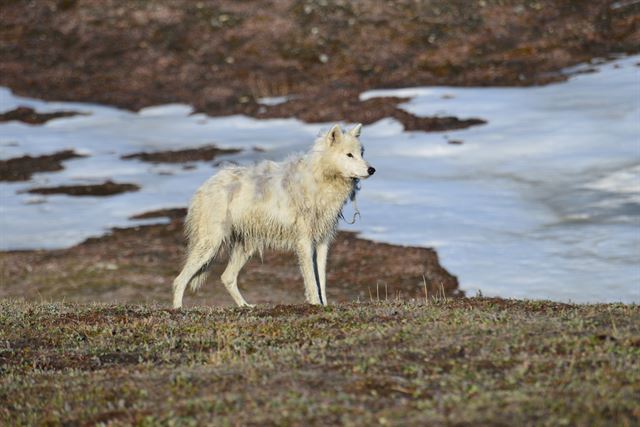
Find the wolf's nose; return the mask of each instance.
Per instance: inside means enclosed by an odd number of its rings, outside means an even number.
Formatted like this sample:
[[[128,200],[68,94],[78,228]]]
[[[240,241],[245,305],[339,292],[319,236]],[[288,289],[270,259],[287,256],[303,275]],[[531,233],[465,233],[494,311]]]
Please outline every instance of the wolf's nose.
[[[373,175],[375,172],[376,171],[375,168],[371,167],[368,168],[368,173],[369,175]]]

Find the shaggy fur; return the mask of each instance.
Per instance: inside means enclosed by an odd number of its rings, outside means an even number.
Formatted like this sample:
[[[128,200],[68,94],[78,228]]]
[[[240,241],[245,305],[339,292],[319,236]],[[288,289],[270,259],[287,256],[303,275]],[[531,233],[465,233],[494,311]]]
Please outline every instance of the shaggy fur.
[[[358,125],[344,134],[337,124],[329,132],[316,140],[311,151],[304,155],[293,157],[282,163],[266,161],[250,167],[227,167],[205,182],[196,193],[191,203],[186,220],[186,233],[188,240],[188,253],[184,268],[173,282],[173,308],[181,307],[185,288],[190,284],[195,291],[206,279],[210,263],[224,245],[229,253],[229,262],[220,279],[238,306],[249,306],[238,290],[237,277],[240,270],[253,254],[268,249],[292,251],[297,254],[304,282],[306,301],[312,304],[327,304],[326,291],[326,263],[328,248],[334,236],[343,205],[356,189],[357,180],[368,177],[376,171],[363,158],[363,149],[358,139],[362,126]]]

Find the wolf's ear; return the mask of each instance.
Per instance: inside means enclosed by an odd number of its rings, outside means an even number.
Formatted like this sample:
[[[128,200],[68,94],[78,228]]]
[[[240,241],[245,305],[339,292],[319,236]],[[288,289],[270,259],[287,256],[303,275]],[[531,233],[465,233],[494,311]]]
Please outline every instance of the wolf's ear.
[[[339,125],[337,124],[331,128],[327,134],[327,141],[330,145],[335,143],[339,141],[339,140],[342,135],[342,131]]]
[[[363,124],[359,123],[355,125],[349,132],[351,135],[357,138],[359,137],[361,133],[362,125]]]

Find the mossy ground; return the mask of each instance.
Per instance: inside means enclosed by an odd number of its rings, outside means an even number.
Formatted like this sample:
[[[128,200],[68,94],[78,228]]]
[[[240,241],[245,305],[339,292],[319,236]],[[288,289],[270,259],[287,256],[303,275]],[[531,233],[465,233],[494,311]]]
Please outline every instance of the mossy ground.
[[[374,302],[325,307],[299,306],[262,306],[252,309],[224,308],[194,308],[178,312],[156,305],[129,305],[34,303],[5,299],[0,302],[0,421],[5,425],[37,425],[41,424],[92,425],[98,423],[113,425],[483,425],[633,425],[640,416],[640,308],[636,305],[567,305],[541,301],[516,301],[481,298]]]

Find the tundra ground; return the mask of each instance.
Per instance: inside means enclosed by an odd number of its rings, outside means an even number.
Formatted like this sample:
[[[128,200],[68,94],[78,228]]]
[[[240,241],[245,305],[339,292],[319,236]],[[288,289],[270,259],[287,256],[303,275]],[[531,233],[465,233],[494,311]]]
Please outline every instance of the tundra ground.
[[[637,305],[568,305],[542,301],[517,301],[483,298],[402,301],[392,300],[330,306],[263,306],[252,309],[199,307],[176,312],[158,305],[129,305],[33,303],[4,299],[0,304],[0,420],[5,425],[91,425],[101,422],[111,425],[412,425],[633,425],[640,415],[640,310]]]

